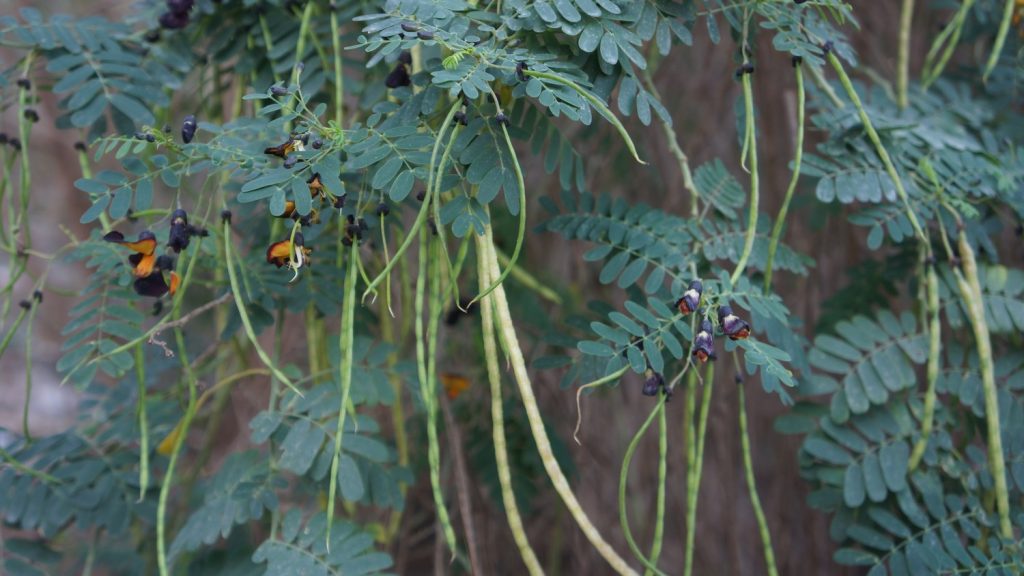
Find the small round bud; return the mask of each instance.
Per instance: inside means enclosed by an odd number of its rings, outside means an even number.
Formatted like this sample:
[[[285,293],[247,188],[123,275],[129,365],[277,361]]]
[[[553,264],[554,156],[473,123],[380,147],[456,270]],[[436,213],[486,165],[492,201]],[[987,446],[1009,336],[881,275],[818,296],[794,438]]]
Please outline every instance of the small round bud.
[[[31,82],[29,78],[25,77],[20,77],[16,82],[17,86],[25,90],[29,90],[31,87]]]
[[[39,121],[40,118],[36,110],[32,108],[26,108],[23,113],[25,118],[31,122],[35,123]]]
[[[82,141],[76,141],[74,145],[75,150],[83,153],[87,151],[87,145]]]
[[[34,290],[32,296],[35,301],[39,303],[42,303],[43,299],[43,295],[42,291],[37,289],[38,290]]]
[[[232,213],[229,209],[225,209],[221,211],[220,215],[222,223],[226,223],[230,224],[232,219]]]

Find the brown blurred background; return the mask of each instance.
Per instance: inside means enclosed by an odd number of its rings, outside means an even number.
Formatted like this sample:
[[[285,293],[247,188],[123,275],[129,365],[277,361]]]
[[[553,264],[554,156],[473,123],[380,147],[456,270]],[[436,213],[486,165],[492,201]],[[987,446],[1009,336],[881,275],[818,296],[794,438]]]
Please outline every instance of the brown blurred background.
[[[547,421],[570,448],[577,473],[573,484],[586,511],[621,553],[629,556],[619,525],[616,501],[619,466],[627,443],[649,412],[650,401],[638,394],[639,381],[586,398],[580,447],[570,442],[576,414],[573,393],[559,388],[556,375],[538,375],[534,383]],[[764,574],[758,534],[742,473],[732,375],[724,363],[716,377],[699,505],[695,568],[697,574]],[[832,562],[827,519],[804,504],[807,488],[797,475],[796,452],[800,440],[774,433],[771,421],[786,409],[752,382],[748,401],[757,480],[782,574],[846,574]],[[740,175],[733,104],[739,92],[730,40],[713,47],[700,23],[693,48],[679,47],[660,67],[655,79],[693,167],[718,156]],[[820,303],[847,282],[845,270],[865,257],[863,234],[839,216],[832,222],[810,221],[808,209],[791,217],[784,241],[817,261],[805,279],[780,272],[775,282],[791,311],[812,327],[820,313]],[[37,250],[49,253],[66,241],[56,226],[63,223],[81,237],[89,231],[77,222],[88,203],[71,183],[81,175],[71,145],[75,138],[52,127],[57,105],[51,98],[40,106],[41,121],[33,132],[33,228]],[[762,209],[774,215],[785,192],[794,143],[795,89],[788,56],[773,52],[768,35],[761,33],[755,82],[762,175]],[[650,167],[629,165],[629,179],[613,173],[625,164],[602,160],[605,145],[593,139],[573,142],[586,159],[590,188],[685,215],[688,205],[675,159],[668,151],[660,128],[626,121]],[[73,388],[60,388],[54,366],[59,354],[61,329],[75,298],[52,296],[39,312],[32,351],[35,384],[30,411],[35,435],[61,431],[73,417],[76,400]],[[609,570],[584,539],[552,490],[545,491],[526,519],[528,531],[542,562],[564,574],[606,574]],[[669,404],[670,460],[665,542],[661,564],[670,574],[682,571],[685,516],[685,463],[683,459],[682,400]],[[540,277],[575,286],[584,294],[598,295],[597,268],[579,259],[586,246],[567,243],[552,235],[528,235],[527,267]],[[872,2],[854,9],[862,28],[850,33],[865,70],[893,79],[899,2]],[[501,510],[482,486],[471,494],[485,573],[514,574],[522,570]],[[642,444],[634,459],[630,495],[634,534],[644,548],[650,540],[657,473],[657,443],[653,434]],[[18,430],[23,399],[24,341],[16,341],[0,363],[0,426]],[[110,0],[36,2],[16,0],[13,5],[34,5],[47,13],[100,14],[115,20],[128,11],[130,2]],[[244,438],[247,420],[262,402],[250,387],[234,413],[235,424],[224,431],[226,446]],[[920,2],[914,28],[912,70],[916,70],[925,46],[939,22]],[[557,179],[546,176],[540,158],[525,164],[531,197],[558,193]],[[425,473],[408,494],[407,516],[420,522],[433,507]],[[51,272],[50,283],[74,291],[81,270],[62,265]],[[404,559],[407,573],[418,572],[435,553],[428,540],[423,549]],[[603,191],[598,183],[626,180],[632,184]],[[1,118],[3,130],[11,132],[15,122],[10,111]],[[813,183],[805,181],[798,194],[805,199],[812,195]],[[28,279],[15,290],[31,292]],[[0,256],[0,276],[9,264]],[[827,241],[822,241],[824,224],[829,224]],[[462,525],[456,513],[456,529],[461,535]],[[6,1],[0,11],[14,10]]]

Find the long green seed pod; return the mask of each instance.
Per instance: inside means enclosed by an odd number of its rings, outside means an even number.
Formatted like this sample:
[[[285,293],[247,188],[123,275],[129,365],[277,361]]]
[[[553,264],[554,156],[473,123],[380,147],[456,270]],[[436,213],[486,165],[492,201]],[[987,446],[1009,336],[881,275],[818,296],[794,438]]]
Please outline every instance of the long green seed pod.
[[[480,307],[483,343],[491,394],[492,435],[502,499],[509,526],[520,555],[530,576],[536,576],[544,574],[543,570],[525,532],[514,492],[505,435],[500,365],[494,331],[494,316],[493,307],[488,302]],[[490,282],[484,251],[477,249],[477,255],[479,288],[482,292]]]
[[[493,305],[496,318],[497,331],[503,344],[523,401],[532,433],[543,465],[556,490],[590,543],[618,574],[633,576],[639,575],[604,539],[583,510],[555,458],[535,396],[518,339],[503,285],[498,285],[484,300],[484,305]],[[486,225],[484,234],[476,237],[478,250],[484,251],[490,276],[495,278],[501,273],[493,246],[493,236],[490,225]]]
[[[333,520],[337,487],[345,419],[351,390],[353,359],[354,325],[356,284],[358,275],[358,242],[353,242],[349,252],[349,258],[344,287],[343,298],[342,324],[339,339],[340,356],[339,365],[340,398],[329,482],[327,512],[327,529],[325,535],[327,549],[330,550],[330,537]]]

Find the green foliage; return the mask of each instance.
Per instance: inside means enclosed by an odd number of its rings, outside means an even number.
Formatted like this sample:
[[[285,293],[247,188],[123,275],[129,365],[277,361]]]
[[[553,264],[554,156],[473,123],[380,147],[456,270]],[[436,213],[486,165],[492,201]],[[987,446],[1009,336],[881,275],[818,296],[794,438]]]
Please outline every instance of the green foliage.
[[[463,401],[449,403],[468,436],[471,470],[508,507],[507,490],[528,510],[549,476],[595,549],[619,572],[630,572],[574,502],[561,471],[573,469],[569,451],[548,422],[539,422],[522,348],[541,347],[532,368],[558,371],[562,383],[614,384],[626,373],[695,395],[700,324],[709,321],[719,376],[733,368],[791,407],[775,424],[780,432],[804,435],[798,457],[801,475],[814,487],[808,503],[830,515],[837,564],[871,566],[871,574],[1020,571],[1024,483],[1024,275],[999,242],[1004,229],[1024,219],[1024,163],[1020,158],[1020,37],[1004,34],[1013,15],[988,2],[966,5],[936,47],[968,43],[994,50],[980,79],[972,69],[896,90],[874,76],[851,84],[842,67],[858,65],[850,34],[861,33],[852,2],[512,0],[488,4],[454,0],[378,0],[357,3],[198,0],[176,24],[165,3],[146,3],[124,23],[52,15],[30,8],[0,19],[0,45],[16,58],[0,75],[0,109],[17,121],[18,146],[3,144],[0,243],[10,275],[0,290],[1,357],[25,322],[30,331],[41,296],[20,301],[24,278],[49,291],[51,265],[79,267],[56,370],[83,393],[79,420],[65,432],[30,439],[28,429],[0,433],[0,508],[4,526],[39,538],[4,539],[0,557],[3,573],[51,573],[72,562],[116,573],[207,574],[385,574],[416,515],[405,514],[406,490],[426,471],[417,441],[438,355],[471,373],[476,347],[435,354],[456,330],[435,329],[443,309],[463,308],[466,279],[493,277],[488,242],[502,243],[503,289],[480,300],[498,316],[496,330],[522,394],[503,400],[512,486],[500,486],[491,426]],[[777,144],[748,139],[764,112],[743,75],[778,59],[758,51],[766,33],[773,49],[810,70],[815,148],[794,164],[795,210],[810,201],[843,204],[847,221],[863,228],[871,257],[848,271],[850,282],[817,310],[774,292],[769,267],[809,278],[815,262],[779,240],[786,224],[765,213],[755,152]],[[705,32],[715,45],[735,46],[747,104],[736,111],[742,172],[727,158],[713,158],[691,170],[684,149],[699,144],[675,124],[654,79],[661,63]],[[79,190],[90,205],[78,219],[93,230],[47,255],[32,246],[31,222],[40,197],[30,176],[41,168],[31,115],[53,93],[61,111],[56,127],[81,133]],[[615,114],[658,125],[672,144],[690,208],[687,218],[613,193],[633,172],[593,188],[588,169],[626,157],[656,159]],[[526,227],[583,242],[601,292],[549,289],[517,261]],[[155,302],[139,295],[126,250],[102,238],[114,229],[131,238],[148,229],[175,291]],[[221,418],[241,390],[257,410],[228,454],[220,450]],[[688,471],[700,475],[708,403],[686,420]],[[776,570],[746,442],[744,461],[770,573]],[[441,269],[427,331],[411,311],[428,308],[417,271]],[[525,155],[535,156],[561,194],[551,199],[534,176],[521,188]],[[928,308],[928,267],[938,272],[939,312]],[[431,478],[455,463],[446,450],[429,458]],[[703,288],[692,311],[678,302],[697,279]],[[198,117],[196,134],[179,137],[185,115]],[[606,122],[629,154],[614,155]],[[542,224],[529,213],[535,198],[548,212]],[[551,315],[530,292],[562,304]],[[173,234],[187,234],[190,248],[174,250]],[[412,245],[437,235],[441,250]],[[172,221],[175,209],[187,210],[189,225]],[[816,313],[813,331],[796,313]],[[557,236],[533,234],[529,242],[553,242]],[[986,327],[971,307],[980,298]],[[453,562],[467,561],[459,541]]]

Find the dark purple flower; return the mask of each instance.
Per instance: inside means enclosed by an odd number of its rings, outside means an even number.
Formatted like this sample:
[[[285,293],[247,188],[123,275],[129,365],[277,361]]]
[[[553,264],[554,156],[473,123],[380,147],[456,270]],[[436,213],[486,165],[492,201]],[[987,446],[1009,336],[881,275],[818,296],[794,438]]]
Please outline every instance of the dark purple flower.
[[[193,230],[192,226],[189,226],[186,211],[182,209],[177,209],[172,214],[169,235],[169,240],[167,244],[175,253],[179,253],[188,247]]]
[[[708,359],[715,360],[713,328],[710,320],[704,319],[701,323],[699,331],[694,340],[693,347],[693,356],[697,357],[701,362],[706,362]]]
[[[650,369],[645,370],[645,380],[642,391],[643,395],[648,396],[656,396],[665,383],[662,375]]]
[[[686,315],[695,311],[699,306],[703,289],[702,283],[698,280],[695,280],[690,283],[689,287],[684,293],[682,297],[676,302],[676,306],[681,314]]]
[[[724,305],[719,308],[718,313],[719,323],[724,334],[734,341],[747,338],[750,333],[750,325],[745,321],[734,314],[730,306]]]
[[[176,30],[185,28],[189,22],[188,13],[180,13],[168,12],[161,15],[158,20],[159,24],[164,28],[170,30]]]
[[[408,86],[412,83],[407,68],[405,64],[399,62],[395,67],[388,75],[385,80],[385,84],[387,88],[394,89],[399,87]]]

